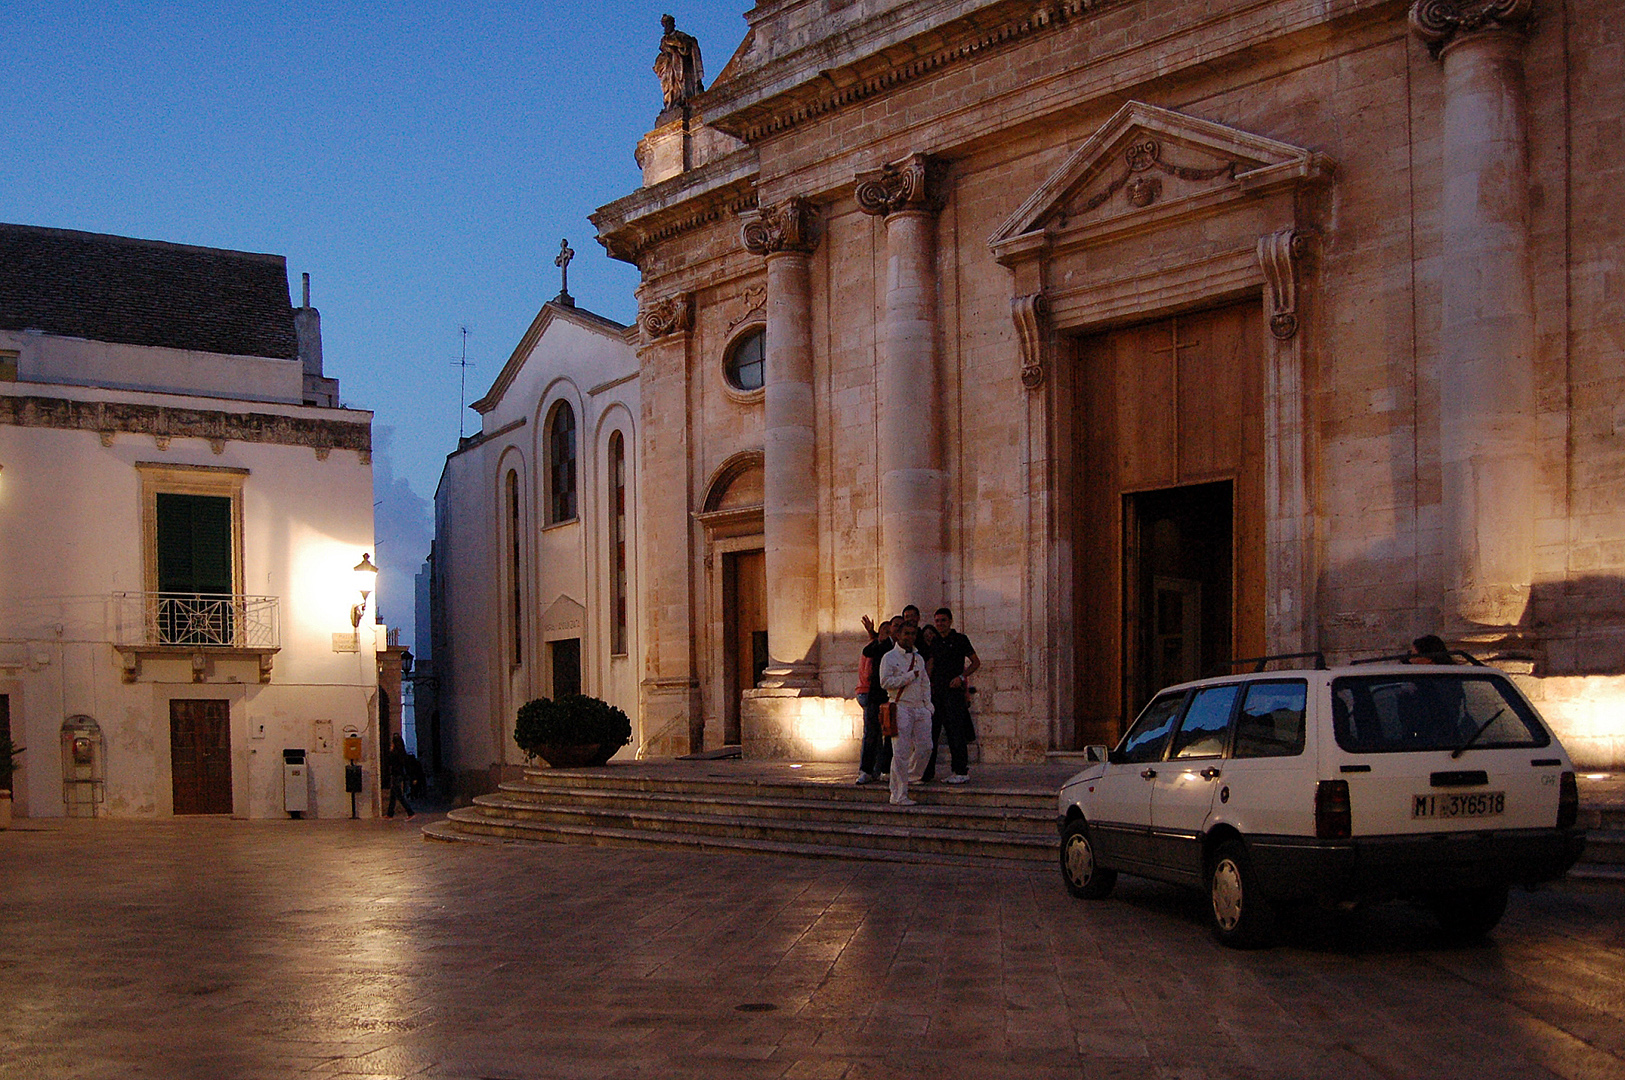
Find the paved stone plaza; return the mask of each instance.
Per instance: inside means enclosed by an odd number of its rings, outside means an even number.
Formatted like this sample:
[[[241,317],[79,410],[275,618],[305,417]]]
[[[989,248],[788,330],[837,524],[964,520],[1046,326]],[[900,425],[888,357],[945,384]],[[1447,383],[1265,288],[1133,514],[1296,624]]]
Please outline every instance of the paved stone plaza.
[[[21,822],[0,837],[0,1078],[361,1076],[494,1078],[633,1077],[1251,1077],[1444,1078],[1625,1077],[1625,889],[1572,882],[1535,895],[1518,894],[1492,945],[1439,949],[1428,917],[1398,905],[1351,917],[1316,914],[1291,927],[1275,950],[1231,953],[1209,940],[1196,899],[1165,886],[1124,880],[1116,899],[1096,905],[1069,899],[1055,874],[580,847],[443,845],[421,842],[416,822]]]

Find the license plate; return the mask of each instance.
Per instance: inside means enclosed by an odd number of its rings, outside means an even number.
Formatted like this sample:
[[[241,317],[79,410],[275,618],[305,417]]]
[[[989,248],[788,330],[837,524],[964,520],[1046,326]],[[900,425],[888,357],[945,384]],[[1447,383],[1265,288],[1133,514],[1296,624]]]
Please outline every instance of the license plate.
[[[1412,819],[1429,818],[1439,819],[1452,818],[1497,816],[1505,813],[1505,792],[1477,792],[1473,793],[1432,793],[1413,796]]]

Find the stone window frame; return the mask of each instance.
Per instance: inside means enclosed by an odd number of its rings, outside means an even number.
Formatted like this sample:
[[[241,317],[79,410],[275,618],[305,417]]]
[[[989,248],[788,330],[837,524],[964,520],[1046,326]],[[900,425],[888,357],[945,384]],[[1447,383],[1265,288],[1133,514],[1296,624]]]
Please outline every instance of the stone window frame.
[[[153,462],[137,462],[135,466],[141,479],[140,499],[142,530],[142,569],[143,591],[151,595],[158,592],[158,554],[157,495],[162,494],[180,494],[230,498],[231,502],[231,527],[232,591],[234,595],[244,595],[244,548],[243,489],[251,470],[234,467],[190,465]]]
[[[731,400],[739,403],[752,405],[761,403],[765,394],[765,337],[767,328],[765,321],[752,321],[732,331],[722,352],[718,369],[724,391]],[[730,376],[730,365],[735,354],[755,334],[763,335],[763,385],[750,389],[741,388],[734,383]]]

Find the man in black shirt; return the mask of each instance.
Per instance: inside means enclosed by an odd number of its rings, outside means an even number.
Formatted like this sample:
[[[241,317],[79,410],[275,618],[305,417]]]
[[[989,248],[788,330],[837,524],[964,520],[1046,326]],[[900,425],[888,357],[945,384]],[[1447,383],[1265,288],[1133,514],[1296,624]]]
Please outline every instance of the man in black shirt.
[[[930,657],[931,694],[934,708],[932,749],[923,780],[934,779],[937,750],[942,733],[947,735],[952,773],[945,781],[951,784],[962,784],[968,781],[968,744],[974,737],[968,706],[968,677],[979,669],[980,662],[973,646],[965,635],[953,629],[953,613],[944,606],[936,611],[933,621],[939,635]]]

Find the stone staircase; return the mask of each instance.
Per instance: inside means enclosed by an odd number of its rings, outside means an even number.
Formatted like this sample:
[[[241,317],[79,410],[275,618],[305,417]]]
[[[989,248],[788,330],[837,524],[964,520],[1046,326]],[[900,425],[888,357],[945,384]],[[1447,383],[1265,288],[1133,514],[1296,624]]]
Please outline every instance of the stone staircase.
[[[527,769],[524,781],[508,783],[424,829],[425,839],[487,843],[521,841],[764,852],[805,856],[1049,870],[1056,861],[1055,790],[1047,781],[1001,786],[996,778],[977,777],[967,786],[921,785],[911,791],[915,807],[890,806],[884,784],[855,787],[850,766],[799,777],[785,769],[710,772],[611,765],[602,769]]]
[[[1588,830],[1586,847],[1580,861],[1571,871],[1569,876],[1574,878],[1611,880],[1625,882],[1625,806],[1614,805],[1588,806],[1582,803],[1578,823]]]

